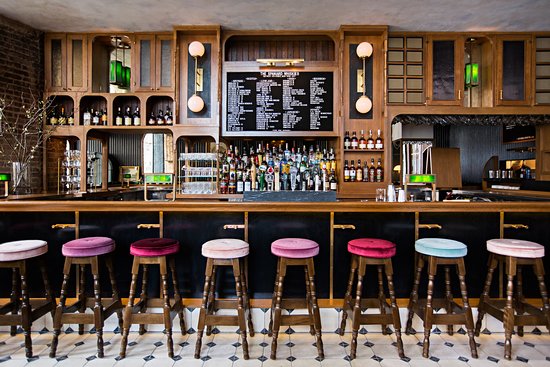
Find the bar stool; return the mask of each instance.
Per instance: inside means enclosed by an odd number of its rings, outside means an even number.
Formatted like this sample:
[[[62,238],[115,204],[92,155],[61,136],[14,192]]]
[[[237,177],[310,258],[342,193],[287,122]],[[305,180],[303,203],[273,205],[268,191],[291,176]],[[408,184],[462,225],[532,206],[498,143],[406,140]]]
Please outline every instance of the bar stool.
[[[119,325],[122,325],[122,304],[119,296],[110,255],[115,250],[115,243],[110,237],[87,237],[69,241],[62,246],[62,253],[65,257],[63,272],[63,279],[59,303],[56,307],[53,326],[54,330],[50,353],[51,359],[56,356],[59,335],[63,324],[68,323],[79,323],[79,335],[84,333],[84,324],[93,324],[96,330],[97,340],[97,353],[99,358],[103,358],[104,354],[103,345],[103,332],[104,320],[116,312],[119,320]],[[68,290],[68,285],[72,264],[80,271],[80,284],[78,290],[78,301],[66,307],[66,301]],[[102,298],[100,290],[99,261],[100,257],[104,260],[109,274],[112,290],[112,298]],[[94,298],[87,297],[85,293],[85,265],[90,265],[93,278]],[[86,307],[93,309],[93,314],[85,314]]]
[[[247,266],[246,262],[249,251],[249,244],[239,239],[222,238],[209,241],[202,245],[202,255],[207,258],[204,289],[197,330],[198,332],[194,357],[199,359],[202,345],[202,338],[205,326],[207,327],[207,335],[210,335],[211,327],[217,325],[238,326],[242,341],[244,360],[249,359],[249,355],[246,331],[247,321],[250,335],[254,336],[247,285]],[[237,300],[215,300],[216,272],[218,266],[231,266],[234,273]],[[215,315],[215,310],[222,309],[237,309],[237,316],[231,315]]]
[[[448,334],[452,335],[452,325],[466,325],[472,357],[478,358],[477,348],[474,338],[474,326],[471,308],[469,304],[465,279],[466,271],[463,257],[467,254],[467,246],[460,242],[443,238],[422,238],[415,241],[416,272],[413,287],[408,306],[408,318],[406,328],[407,335],[411,332],[413,316],[415,312],[424,322],[423,357],[428,358],[429,354],[429,340],[432,324],[448,324]],[[445,275],[446,295],[444,299],[433,299],[434,279],[439,265],[445,265]],[[450,272],[449,265],[456,265],[462,298],[462,307],[455,303],[451,291]],[[428,266],[428,277],[427,300],[418,301],[418,291],[421,273],[426,262]],[[434,308],[446,308],[447,314],[434,314]]]
[[[17,325],[21,325],[24,332],[26,357],[31,358],[33,353],[32,348],[31,330],[32,322],[49,312],[52,312],[52,317],[56,305],[51,290],[45,266],[42,256],[48,252],[48,246],[47,242],[40,240],[20,240],[0,244],[0,268],[12,268],[12,288],[9,302],[0,306],[0,325],[11,326],[10,331],[11,336],[15,336]],[[43,299],[30,300],[27,284],[27,271],[28,261],[37,259],[44,282],[45,295]]]
[[[321,322],[315,287],[315,274],[313,257],[319,253],[319,245],[314,241],[308,239],[298,238],[284,238],[274,241],[271,245],[271,253],[278,256],[277,273],[275,283],[275,287],[272,300],[271,317],[269,328],[269,336],[273,336],[271,350],[271,359],[276,359],[278,333],[281,325],[309,325],[311,334],[316,336],[316,345],[319,358],[324,360],[324,352],[321,331]],[[303,266],[305,271],[306,293],[306,299],[283,299],[283,285],[288,266]],[[307,307],[308,311],[308,315],[300,315],[296,314],[288,315],[281,315],[282,309],[294,309]]]
[[[130,254],[134,256],[132,268],[132,276],[127,305],[124,310],[124,320],[120,353],[120,358],[125,358],[129,332],[133,323],[140,323],[139,335],[145,332],[144,324],[164,324],[167,340],[167,346],[169,359],[173,357],[172,321],[176,314],[179,316],[182,336],[186,334],[185,320],[183,314],[183,303],[179,291],[174,256],[179,250],[180,244],[176,239],[162,238],[147,238],[135,242],[130,245]],[[159,265],[162,289],[160,291],[162,297],[156,298],[149,298],[147,294],[148,270],[148,265]],[[135,303],[138,274],[141,266],[143,267],[142,289],[139,302]],[[173,285],[174,301],[171,306],[168,288],[168,266],[170,269]],[[147,312],[147,307],[163,307],[163,313],[155,313]]]
[[[397,340],[398,357],[405,358],[401,334],[401,325],[398,307],[396,303],[393,281],[393,269],[391,259],[396,254],[396,244],[386,240],[373,238],[361,238],[348,241],[348,251],[351,255],[351,263],[349,279],[343,307],[343,315],[340,328],[340,335],[344,335],[348,315],[352,321],[352,337],[350,358],[355,360],[356,356],[358,329],[362,325],[382,324],[382,333],[386,335],[386,324],[393,324]],[[367,265],[377,265],[379,290],[377,299],[362,299],[363,282]],[[383,284],[383,270],[386,274],[391,307],[386,300]],[[380,313],[375,314],[362,314],[360,310],[371,307],[379,307]],[[352,304],[352,288],[357,273],[356,294],[355,299]]]
[[[475,333],[479,335],[484,314],[488,313],[502,322],[505,330],[504,357],[509,360],[511,359],[511,340],[514,326],[518,326],[518,335],[523,337],[523,326],[532,325],[545,325],[550,331],[550,307],[544,277],[544,268],[543,264],[544,246],[529,241],[510,239],[492,239],[487,242],[487,250],[489,251],[488,270],[483,292],[480,298],[478,309],[478,319],[476,324]],[[522,283],[522,266],[531,265],[538,281],[543,306],[542,310],[526,302],[523,294]],[[505,270],[507,278],[506,300],[490,300],[489,293],[493,274],[499,263],[505,264]],[[514,276],[518,285],[514,288]],[[514,300],[514,290],[516,291],[516,296]]]

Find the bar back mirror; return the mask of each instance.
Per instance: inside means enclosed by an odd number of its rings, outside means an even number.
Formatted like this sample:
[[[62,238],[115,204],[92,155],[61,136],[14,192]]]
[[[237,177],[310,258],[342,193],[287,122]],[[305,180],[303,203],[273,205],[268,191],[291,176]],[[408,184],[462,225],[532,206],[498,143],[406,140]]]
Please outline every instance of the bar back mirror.
[[[92,92],[97,93],[130,93],[132,77],[132,57],[131,40],[128,36],[122,35],[101,35],[95,37],[92,41]]]
[[[164,133],[148,133],[144,135],[142,143],[143,159],[143,173],[174,173],[174,147],[172,134]]]

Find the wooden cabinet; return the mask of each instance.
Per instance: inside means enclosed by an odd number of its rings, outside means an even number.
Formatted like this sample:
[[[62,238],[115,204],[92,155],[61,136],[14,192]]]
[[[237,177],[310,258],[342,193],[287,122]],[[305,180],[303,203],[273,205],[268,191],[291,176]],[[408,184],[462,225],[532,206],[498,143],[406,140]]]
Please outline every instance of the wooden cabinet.
[[[87,36],[82,34],[46,34],[45,39],[45,88],[47,92],[64,92],[68,91],[79,92],[87,91],[88,82],[87,53]]]
[[[532,35],[500,35],[496,37],[497,45],[497,57],[495,101],[495,105],[499,106],[510,105],[531,105],[532,86],[531,69]]]
[[[463,93],[463,69],[464,47],[463,36],[450,34],[448,35],[432,35],[428,36],[427,54],[427,72],[426,99],[428,105],[461,105]]]
[[[424,88],[425,90],[424,74],[424,39],[422,36],[410,35],[391,35],[388,39],[387,64],[387,103],[393,105],[405,104],[412,105],[423,105],[425,101]]]
[[[135,40],[136,44],[134,57],[135,61],[134,75],[135,85],[134,91],[160,91],[165,92],[170,91],[174,91],[174,58],[173,35],[171,34],[137,34]]]

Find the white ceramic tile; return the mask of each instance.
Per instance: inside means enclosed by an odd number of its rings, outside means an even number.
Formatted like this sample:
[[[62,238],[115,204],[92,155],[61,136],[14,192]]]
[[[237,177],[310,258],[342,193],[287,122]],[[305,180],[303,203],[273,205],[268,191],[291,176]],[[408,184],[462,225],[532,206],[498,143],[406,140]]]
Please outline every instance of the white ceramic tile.
[[[377,367],[381,366],[379,362],[375,360],[368,358],[370,359],[355,358],[357,359],[352,360],[350,364],[351,364],[351,367]]]

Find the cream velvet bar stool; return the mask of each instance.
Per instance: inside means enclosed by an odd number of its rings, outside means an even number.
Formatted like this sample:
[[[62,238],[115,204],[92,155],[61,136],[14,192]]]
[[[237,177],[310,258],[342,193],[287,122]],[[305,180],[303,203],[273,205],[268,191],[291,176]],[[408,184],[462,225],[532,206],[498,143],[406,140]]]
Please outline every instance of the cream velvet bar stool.
[[[115,243],[113,239],[106,237],[86,237],[66,242],[62,248],[62,253],[65,257],[63,272],[63,280],[59,302],[56,308],[53,325],[54,330],[50,353],[51,359],[56,356],[59,334],[64,323],[79,323],[79,334],[84,334],[83,324],[93,324],[96,330],[97,342],[97,356],[102,359],[104,355],[103,344],[103,331],[104,321],[112,314],[116,312],[119,320],[119,325],[122,325],[122,304],[119,296],[110,255],[115,249]],[[68,285],[72,264],[80,271],[80,284],[77,302],[66,307],[66,299],[68,295]],[[108,299],[101,298],[100,285],[99,260],[103,259],[108,269],[112,290],[112,298]],[[90,265],[93,281],[93,299],[85,294],[85,265]],[[87,307],[93,309],[93,314],[84,313]]]
[[[269,331],[269,335],[272,336],[271,359],[276,359],[277,345],[277,339],[281,325],[309,325],[311,334],[316,336],[316,345],[319,358],[324,360],[324,351],[321,332],[321,322],[315,287],[315,274],[313,257],[319,254],[319,245],[314,241],[302,238],[283,238],[275,241],[271,244],[271,252],[278,257],[277,272],[271,310],[271,317]],[[305,299],[283,299],[283,286],[288,266],[304,266],[306,289],[306,295]],[[282,309],[288,309],[307,308],[308,315],[291,314],[293,315],[282,315]]]
[[[424,324],[423,357],[428,358],[430,343],[429,339],[431,330],[433,324],[439,324],[448,325],[448,332],[452,335],[452,325],[460,325],[465,324],[468,335],[472,358],[478,358],[477,348],[474,338],[474,326],[472,313],[468,298],[465,278],[466,272],[464,257],[467,253],[467,246],[459,241],[443,238],[422,238],[415,241],[416,272],[413,287],[408,306],[408,318],[406,328],[407,335],[412,329],[412,319],[415,312],[423,320]],[[445,266],[446,297],[442,299],[433,299],[435,277],[439,265]],[[462,307],[455,303],[452,296],[449,266],[456,266],[458,275],[462,299]],[[419,302],[418,295],[421,273],[427,263],[428,276],[427,299]],[[434,308],[445,308],[447,313],[442,314],[434,313]]]
[[[208,241],[202,245],[202,255],[207,258],[203,296],[201,306],[197,330],[197,338],[194,357],[199,359],[202,345],[202,338],[205,326],[207,327],[207,335],[210,335],[211,327],[216,325],[233,326],[238,326],[242,341],[243,355],[244,360],[249,359],[247,336],[247,321],[250,335],[254,336],[247,285],[247,256],[249,252],[249,243],[239,239],[224,238]],[[218,266],[231,266],[235,278],[236,300],[219,300],[215,298],[216,280],[216,274]],[[237,315],[215,315],[217,309],[237,309]]]
[[[489,253],[487,277],[478,307],[478,318],[475,331],[478,336],[483,318],[487,313],[503,322],[505,331],[504,358],[511,360],[511,340],[515,325],[518,327],[518,335],[523,337],[523,326],[532,325],[545,325],[550,331],[550,308],[547,291],[544,279],[544,268],[543,264],[544,246],[534,242],[512,239],[493,239],[486,242]],[[527,303],[524,297],[522,286],[522,266],[532,266],[534,273],[537,278],[542,301],[542,309]],[[504,265],[507,278],[506,300],[492,300],[489,296],[489,292],[492,281],[493,274],[499,263]],[[514,278],[518,285],[514,289]]]
[[[340,329],[340,335],[344,335],[348,314],[352,321],[352,338],[350,356],[351,360],[356,358],[358,330],[361,325],[382,324],[382,333],[386,334],[386,325],[390,324],[394,326],[397,342],[398,353],[400,358],[405,358],[401,334],[401,325],[398,307],[396,301],[393,280],[393,270],[391,258],[396,255],[396,245],[390,241],[374,238],[361,238],[348,241],[348,251],[351,256],[351,265],[347,289],[344,300],[343,313]],[[368,265],[376,266],[378,273],[378,286],[379,290],[377,299],[363,299],[362,293],[365,274]],[[390,305],[387,304],[383,283],[383,273],[386,274]],[[380,313],[374,314],[362,314],[362,308],[379,308]],[[352,297],[353,284],[356,278],[356,290],[355,300]]]
[[[183,312],[184,307],[179,290],[176,271],[174,255],[179,252],[180,246],[178,240],[167,238],[147,238],[135,242],[130,245],[130,254],[134,256],[132,268],[132,276],[129,294],[128,303],[124,310],[124,320],[119,358],[125,358],[129,332],[133,323],[140,323],[139,335],[145,332],[144,324],[159,324],[164,325],[167,338],[168,357],[173,359],[172,321],[176,314],[179,316],[182,336],[186,334],[185,322]],[[148,268],[151,265],[158,265],[160,270],[161,284],[160,297],[150,299],[147,294]],[[142,287],[139,303],[135,303],[137,284],[140,266],[143,270]],[[170,269],[173,286],[174,301],[171,305],[168,287],[168,268]],[[147,307],[162,307],[162,313],[147,312]]]
[[[13,337],[16,333],[16,326],[21,324],[24,334],[25,354],[28,359],[33,356],[32,348],[31,327],[33,322],[47,313],[52,311],[52,317],[55,306],[55,299],[52,294],[44,262],[42,256],[48,252],[48,246],[47,242],[40,240],[20,240],[0,244],[0,268],[7,268],[12,269],[12,288],[9,302],[0,306],[0,325],[11,326],[10,333]],[[43,279],[45,292],[44,298],[29,300],[29,289],[27,283],[27,269],[32,266],[31,261],[37,260]]]

